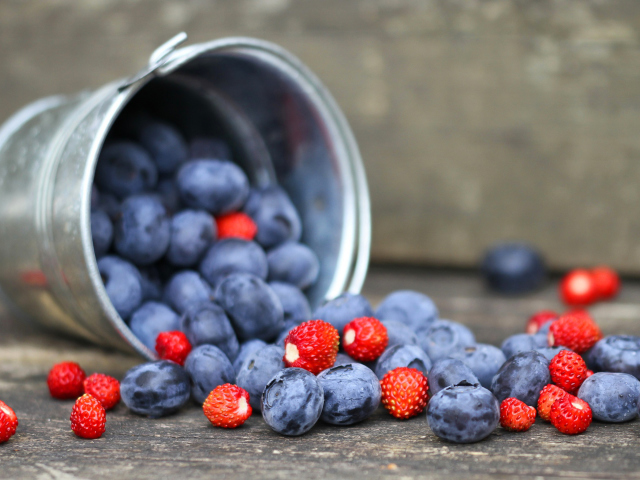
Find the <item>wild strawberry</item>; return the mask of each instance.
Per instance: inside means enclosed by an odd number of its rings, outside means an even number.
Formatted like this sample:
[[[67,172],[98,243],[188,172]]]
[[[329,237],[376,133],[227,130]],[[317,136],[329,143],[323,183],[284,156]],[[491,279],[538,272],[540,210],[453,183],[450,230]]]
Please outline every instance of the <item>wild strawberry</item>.
[[[386,373],[381,381],[382,395],[381,401],[390,414],[397,418],[404,419],[408,419],[421,413],[428,403],[428,384],[427,377],[420,371],[413,368],[403,367],[399,367]]]
[[[192,346],[184,333],[180,331],[170,331],[168,332],[161,332],[156,339],[156,351],[161,359],[173,361],[179,365],[183,366],[186,358],[192,350]]]
[[[0,443],[3,443],[10,439],[15,433],[18,425],[18,420],[16,415],[14,411],[8,405],[1,401],[0,402]]]
[[[547,384],[542,390],[539,397],[537,406],[538,414],[544,421],[550,421],[550,411],[553,404],[556,400],[569,394],[557,386],[552,384]]]
[[[84,379],[84,389],[85,393],[90,394],[100,402],[106,410],[109,410],[115,406],[120,400],[120,385],[117,379],[104,374],[95,373]]]
[[[595,285],[599,300],[600,298],[605,300],[610,299],[616,296],[620,288],[620,279],[617,273],[609,267],[603,266],[592,269],[591,274],[592,278]]]
[[[526,328],[526,333],[530,334],[534,334],[538,332],[543,325],[550,321],[557,319],[559,315],[555,312],[548,310],[542,310],[532,315],[528,321]]]
[[[343,338],[343,346],[347,354],[352,358],[361,362],[367,362],[375,360],[383,353],[388,344],[388,336],[386,327],[377,319],[370,317],[361,317],[353,320],[344,327]]]
[[[562,280],[560,284],[560,296],[563,302],[568,305],[577,306],[586,306],[595,302],[598,298],[598,294],[594,280],[590,272],[583,269],[577,269],[568,273]]]
[[[236,212],[216,217],[217,233],[218,239],[229,238],[238,238],[246,240],[251,240],[257,235],[257,227],[252,218],[244,213],[239,212]]]
[[[551,407],[550,416],[551,423],[562,433],[572,435],[584,432],[592,422],[592,412],[588,403],[572,395],[568,394],[563,397],[556,400]]]
[[[570,312],[560,316],[550,327],[548,338],[548,342],[550,346],[564,346],[579,354],[584,353],[603,337],[601,330],[598,326],[585,311],[580,311],[576,312]]]
[[[588,378],[594,374],[595,373],[591,370],[587,370],[586,374],[586,378]]]
[[[510,431],[519,432],[527,431],[535,422],[536,412],[535,408],[527,405],[523,402],[516,398],[511,397],[503,400],[500,406],[500,422],[502,427]]]
[[[208,396],[203,405],[203,410],[205,415],[213,425],[224,428],[236,428],[244,423],[252,415],[252,408],[249,402],[250,398],[249,393],[245,390],[235,385],[229,384],[224,384],[216,387]]]
[[[575,394],[586,378],[588,369],[584,360],[577,353],[566,350],[562,350],[554,356],[549,365],[550,376],[553,382],[568,393]]]
[[[321,320],[312,320],[303,323],[291,330],[285,340],[285,354],[283,358],[286,367],[297,367],[305,369],[316,375],[322,371],[333,366],[337,356],[339,341],[338,331],[330,324]]]
[[[84,390],[83,384],[86,374],[78,364],[74,362],[62,362],[53,366],[48,375],[47,382],[51,396],[58,399],[75,399],[82,395]]]
[[[105,409],[99,401],[89,394],[85,394],[76,400],[72,410],[70,418],[72,431],[79,437],[87,439],[94,439],[98,438],[105,432],[106,418]]]

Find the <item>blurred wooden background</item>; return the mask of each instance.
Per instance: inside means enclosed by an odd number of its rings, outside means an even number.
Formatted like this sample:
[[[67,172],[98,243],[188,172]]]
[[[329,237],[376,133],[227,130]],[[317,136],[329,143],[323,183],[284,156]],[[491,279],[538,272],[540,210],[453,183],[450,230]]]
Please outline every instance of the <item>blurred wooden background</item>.
[[[486,246],[500,239],[525,239],[542,249],[555,269],[606,262],[628,273],[640,273],[640,51],[639,46],[640,2],[633,0],[166,0],[0,0],[0,121],[29,101],[48,95],[95,88],[115,78],[130,75],[144,65],[152,49],[181,30],[188,31],[192,43],[233,35],[255,36],[279,43],[301,58],[324,81],[346,113],[358,139],[367,168],[373,203],[373,260],[377,262],[473,266]]]

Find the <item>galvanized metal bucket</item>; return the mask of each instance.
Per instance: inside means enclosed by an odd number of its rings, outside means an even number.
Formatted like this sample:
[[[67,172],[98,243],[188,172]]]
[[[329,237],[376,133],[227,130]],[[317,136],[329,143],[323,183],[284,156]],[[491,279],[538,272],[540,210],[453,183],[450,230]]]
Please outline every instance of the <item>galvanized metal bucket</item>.
[[[45,98],[22,109],[0,127],[0,295],[15,314],[26,315],[43,325],[99,344],[141,354],[150,359],[156,355],[139,342],[109,302],[93,251],[90,223],[91,188],[99,152],[114,122],[131,108],[143,106],[156,115],[174,120],[187,137],[204,134],[210,125],[216,125],[229,140],[234,154],[255,186],[277,181],[287,190],[300,213],[304,230],[303,240],[318,254],[321,262],[320,279],[308,293],[312,307],[345,291],[360,292],[367,271],[370,241],[370,207],[366,179],[357,145],[345,118],[324,86],[300,61],[281,48],[265,41],[247,38],[227,38],[176,49],[187,36],[182,33],[153,52],[148,67],[130,79],[115,81],[97,90],[74,95]]]

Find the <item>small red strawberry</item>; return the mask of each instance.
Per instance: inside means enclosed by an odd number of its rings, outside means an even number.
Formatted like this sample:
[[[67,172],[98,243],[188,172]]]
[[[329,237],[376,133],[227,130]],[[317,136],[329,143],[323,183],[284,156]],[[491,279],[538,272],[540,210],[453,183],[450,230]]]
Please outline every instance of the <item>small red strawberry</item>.
[[[570,312],[560,316],[559,319],[551,324],[548,336],[548,342],[550,346],[564,346],[579,354],[584,353],[603,337],[601,330],[586,311],[578,311],[574,312]]]
[[[423,411],[428,402],[428,384],[427,377],[420,371],[413,368],[403,367],[399,367],[386,373],[381,381],[382,396],[381,401],[390,414],[399,419],[407,419],[417,415]]]
[[[347,354],[352,358],[361,362],[367,362],[375,360],[383,353],[388,344],[388,335],[386,327],[378,320],[372,317],[361,317],[353,320],[344,327],[343,338],[343,346]]]
[[[557,385],[568,393],[575,394],[587,377],[587,367],[585,362],[580,355],[574,352],[566,350],[562,350],[554,356],[549,365],[549,369],[552,381]]]
[[[562,433],[572,435],[578,434],[584,432],[592,422],[592,412],[588,403],[572,395],[568,394],[563,397],[556,400],[551,407],[550,416],[551,423]]]
[[[105,431],[106,419],[105,409],[99,401],[89,394],[85,394],[76,400],[72,410],[70,418],[72,431],[79,437],[87,439],[96,439],[102,436]]]
[[[595,373],[591,370],[587,370],[586,375],[587,379],[588,378],[594,374]]]
[[[588,270],[580,269],[576,269],[568,273],[562,280],[559,287],[561,300],[568,305],[577,306],[586,306],[595,302],[598,298],[598,294],[594,280],[591,274]]]
[[[305,369],[316,375],[324,370],[333,366],[336,360],[339,342],[339,335],[337,330],[330,324],[321,320],[312,320],[303,323],[291,330],[285,340],[285,354],[283,358],[286,367],[297,367]]]
[[[18,420],[16,415],[14,411],[7,404],[0,400],[0,443],[3,443],[7,441],[15,434],[18,424]]]
[[[235,385],[229,384],[224,384],[216,387],[208,396],[203,405],[203,410],[205,415],[213,425],[224,428],[236,428],[244,423],[252,415],[252,408],[249,402],[250,398],[249,393],[245,390]]]
[[[538,332],[543,325],[550,321],[557,319],[559,315],[555,312],[548,310],[542,310],[532,315],[528,321],[526,328],[526,333],[530,334],[534,334]]]
[[[192,349],[192,346],[184,333],[179,331],[170,331],[168,332],[161,332],[156,339],[156,351],[161,359],[173,361],[179,365],[183,366],[186,359]]]
[[[500,406],[500,422],[502,427],[510,431],[519,432],[527,431],[535,422],[536,412],[535,408],[527,405],[523,402],[516,398],[511,397],[503,400]]]
[[[106,410],[112,409],[120,400],[120,385],[117,379],[104,374],[95,373],[84,379],[84,389],[85,393],[90,394],[100,402]]]
[[[547,384],[542,390],[539,397],[537,406],[538,414],[544,421],[550,421],[550,411],[553,404],[558,398],[561,398],[569,394],[557,386],[552,384]]]
[[[620,279],[617,273],[609,267],[602,266],[593,269],[591,272],[592,278],[595,285],[599,300],[600,299],[607,300],[613,298],[618,294],[620,287]]]
[[[74,362],[62,362],[53,366],[48,375],[47,382],[51,396],[58,399],[75,399],[82,395],[84,390],[83,384],[86,374],[78,364]]]
[[[257,227],[252,218],[244,213],[239,212],[236,212],[216,217],[217,233],[218,239],[231,238],[238,238],[246,240],[251,240],[257,235]]]

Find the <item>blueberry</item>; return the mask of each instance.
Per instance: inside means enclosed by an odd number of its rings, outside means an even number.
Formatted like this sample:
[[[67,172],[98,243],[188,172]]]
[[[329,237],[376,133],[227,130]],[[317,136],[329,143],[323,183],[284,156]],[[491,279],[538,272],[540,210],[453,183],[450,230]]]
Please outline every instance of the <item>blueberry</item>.
[[[142,301],[142,290],[140,273],[132,264],[116,256],[107,256],[102,258],[98,262],[98,268],[100,273],[108,296],[113,306],[122,319],[127,319],[135,309],[139,307]]]
[[[427,296],[419,292],[408,290],[400,290],[389,294],[378,307],[376,311],[376,317],[382,321],[391,320],[401,322],[408,326],[416,333],[426,330],[434,321],[438,319],[439,313],[435,303]]]
[[[550,328],[550,327],[555,320],[551,319],[543,324],[539,329],[537,333],[538,334],[543,334],[548,335]]]
[[[94,184],[92,184],[90,202],[91,213],[92,212],[100,208],[100,193],[97,187],[94,182]]]
[[[234,383],[235,377],[235,373],[232,365],[229,359],[220,349],[213,345],[200,345],[192,350],[186,359],[184,367],[191,381],[191,394],[194,400],[200,404],[204,403],[210,392],[218,386],[227,383]]]
[[[191,141],[189,147],[190,159],[208,159],[231,160],[232,158],[231,151],[227,143],[223,140],[216,138],[207,138],[199,137],[201,138],[196,138]]]
[[[174,265],[184,267],[194,266],[201,259],[208,247],[212,244],[216,237],[216,229],[215,220],[206,211],[187,210],[183,210],[172,218],[171,223],[171,230],[170,241],[166,256],[167,260]]]
[[[244,208],[245,212],[253,219],[259,229],[255,240],[265,248],[271,248],[288,241],[299,241],[302,233],[302,224],[298,213],[285,191],[278,186],[272,185],[265,188],[253,190]]]
[[[168,179],[160,179],[156,188],[156,193],[159,197],[160,201],[170,214],[174,214],[180,211],[182,208],[179,191],[175,179],[172,178]]]
[[[434,434],[443,439],[456,443],[470,443],[477,442],[489,436],[497,427],[500,418],[499,403],[489,390],[479,385],[472,385],[464,384],[456,386],[450,386],[442,390],[432,397],[428,404],[426,413],[428,424]]]
[[[546,334],[536,334],[532,335],[526,334],[516,334],[505,339],[501,345],[501,349],[507,359],[518,353],[535,350],[539,348],[545,348],[549,346]]]
[[[412,329],[405,324],[396,320],[381,321],[387,330],[388,338],[388,347],[395,345],[418,345],[418,337]]]
[[[157,302],[150,301],[145,303],[132,314],[130,322],[130,329],[143,344],[152,351],[155,352],[156,341],[158,336],[161,332],[180,330],[180,317],[171,309],[167,305]]]
[[[358,362],[354,360],[346,354],[338,352],[336,359],[334,363],[334,367],[336,366],[350,364],[354,363],[358,363]]]
[[[550,362],[556,354],[557,355],[560,351],[565,350],[572,351],[566,347],[562,347],[560,346],[558,347],[543,347],[535,348],[534,350],[540,353],[546,357]]]
[[[252,339],[254,340],[249,340],[241,344],[237,355],[233,363],[234,370],[237,375],[245,359],[250,355],[267,346],[267,343],[261,340],[257,339]]]
[[[593,418],[600,421],[617,423],[631,420],[637,417],[640,400],[640,381],[633,376],[625,373],[612,373],[600,372],[592,375],[584,381],[579,390],[577,396],[588,403],[592,410]]]
[[[446,358],[451,353],[465,347],[475,345],[475,337],[471,331],[465,326],[461,324],[447,320],[436,320],[422,333],[418,335],[421,348],[426,352],[430,359],[434,362],[442,358]]]
[[[99,202],[97,209],[103,210],[109,217],[113,224],[119,217],[121,213],[121,202],[114,195],[106,193],[100,193]]]
[[[111,246],[113,238],[113,225],[108,215],[103,210],[95,210],[91,212],[91,229],[93,246],[96,258],[99,258],[107,254]]]
[[[506,358],[502,350],[492,345],[482,344],[476,344],[456,351],[450,354],[450,358],[458,359],[468,366],[477,378],[481,385],[486,388],[490,388],[493,377],[505,362]]]
[[[236,384],[247,391],[250,396],[250,405],[255,409],[261,409],[261,396],[267,383],[279,372],[286,367],[283,362],[284,352],[284,348],[276,345],[269,345],[254,352],[246,357],[237,374],[236,380]]]
[[[349,293],[345,293],[325,303],[321,306],[312,314],[312,318],[322,320],[331,324],[342,334],[345,326],[355,318],[364,317],[373,317],[373,311],[367,299],[361,295]]]
[[[429,393],[433,396],[445,388],[450,386],[457,385],[464,381],[471,385],[480,384],[477,378],[469,367],[461,361],[456,359],[446,358],[435,362],[429,371],[428,376]]]
[[[284,346],[284,342],[290,331],[295,328],[300,324],[294,321],[288,321],[284,323],[284,326],[277,338],[273,343],[279,346]]]
[[[520,400],[530,406],[536,407],[541,390],[552,381],[549,372],[549,360],[543,355],[535,351],[520,352],[507,360],[492,379],[491,390],[498,400],[502,402],[505,398],[514,397]]]
[[[481,268],[485,280],[489,288],[504,294],[523,294],[534,290],[540,287],[546,278],[546,271],[543,258],[538,252],[528,245],[519,243],[506,243],[494,246],[486,252]]]
[[[432,366],[432,362],[425,352],[419,346],[413,345],[394,345],[387,348],[378,359],[375,365],[375,372],[378,378],[382,379],[387,372],[399,367],[405,367],[414,368],[420,371],[426,375]]]
[[[239,348],[239,344],[237,338],[230,322],[223,309],[213,302],[203,302],[187,310],[181,319],[181,326],[180,330],[184,332],[193,347],[205,344],[213,345],[217,347],[232,361],[236,358]]]
[[[268,341],[276,337],[282,329],[284,324],[282,307],[278,298],[271,288],[262,280],[254,275],[246,274],[234,274],[227,277],[220,285],[216,292],[217,302],[222,306],[229,317],[236,331],[238,337],[241,341],[257,338]]]
[[[127,407],[136,414],[144,415],[157,418],[175,412],[187,403],[190,397],[190,390],[189,377],[183,368],[171,361],[159,361],[138,365],[130,369],[125,375],[120,385],[121,398]]]
[[[266,281],[268,271],[268,267],[266,255],[260,246],[254,242],[233,238],[228,238],[219,241],[212,246],[206,253],[200,264],[199,269],[204,278],[212,285],[216,288],[228,275],[236,273],[247,273],[252,274]]]
[[[182,135],[172,126],[162,122],[156,121],[145,124],[140,132],[139,139],[140,143],[149,153],[156,165],[160,174],[170,174],[176,171],[179,166],[188,159],[188,147]]]
[[[154,265],[144,267],[140,267],[139,270],[141,277],[141,281],[143,301],[151,300],[158,301],[162,300],[163,288],[161,279],[158,268]]]
[[[268,267],[268,280],[288,283],[294,285],[302,290],[306,289],[314,283],[318,277],[320,266],[318,258],[314,252],[307,246],[296,242],[286,242],[269,251],[267,255]]]
[[[277,373],[266,386],[262,396],[262,412],[264,420],[275,431],[283,435],[294,436],[302,435],[311,429],[319,419],[323,410],[324,400],[323,390],[316,376],[306,370],[298,368],[287,368]]]
[[[182,201],[190,208],[207,210],[214,215],[218,215],[238,210],[243,206],[249,194],[249,182],[243,171],[236,165],[228,161],[214,160],[195,160],[185,163],[179,170],[176,178]]]
[[[210,301],[213,297],[213,293],[208,283],[196,272],[187,270],[178,273],[173,276],[165,286],[163,300],[182,315],[189,309],[203,302]]]
[[[335,366],[320,373],[317,379],[324,393],[324,403],[321,416],[322,421],[335,425],[351,425],[364,420],[374,413],[380,404],[381,396],[381,388],[379,380],[371,370],[362,364],[354,363],[345,365]]]
[[[138,265],[148,265],[160,259],[166,253],[170,240],[170,223],[166,210],[159,200],[149,195],[138,195],[127,198],[121,205],[121,217],[116,221],[115,228],[114,244],[117,252],[124,257]]]
[[[587,363],[591,369],[597,372],[601,371],[621,373],[629,373],[640,380],[640,337],[627,335],[614,335],[605,337],[599,341],[585,355]]]
[[[293,321],[299,324],[311,318],[311,311],[309,303],[306,297],[301,290],[294,286],[286,283],[276,282],[270,282],[269,285],[280,300],[283,307],[284,317],[285,322]]]
[[[158,177],[157,169],[147,152],[134,143],[119,141],[105,146],[100,154],[96,169],[95,180],[101,190],[115,195],[119,198],[124,198],[128,196],[152,190],[156,185]]]

